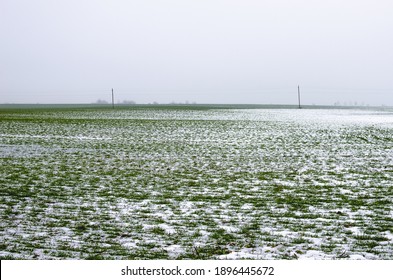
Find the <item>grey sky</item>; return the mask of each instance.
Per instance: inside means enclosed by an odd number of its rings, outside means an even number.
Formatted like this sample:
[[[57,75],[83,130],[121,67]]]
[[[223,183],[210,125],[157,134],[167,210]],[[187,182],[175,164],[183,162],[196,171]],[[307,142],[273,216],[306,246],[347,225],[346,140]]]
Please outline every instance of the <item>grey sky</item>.
[[[110,89],[114,87],[117,100],[135,100],[138,104],[156,101],[161,103],[193,101],[200,103],[276,103],[289,104],[297,102],[297,84],[301,85],[303,101],[308,104],[332,104],[337,101],[363,103],[373,105],[393,105],[393,1],[389,0],[292,0],[189,0],[106,0],[0,0],[0,103],[89,103],[101,99],[110,100]]]

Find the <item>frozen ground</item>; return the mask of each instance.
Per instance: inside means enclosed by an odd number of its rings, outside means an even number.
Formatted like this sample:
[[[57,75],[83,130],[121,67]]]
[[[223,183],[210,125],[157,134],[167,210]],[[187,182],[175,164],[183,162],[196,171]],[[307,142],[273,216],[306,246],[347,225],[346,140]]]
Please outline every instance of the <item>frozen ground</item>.
[[[151,107],[128,109],[64,109],[0,110],[0,258],[45,259],[227,259],[255,258],[262,259],[393,259],[393,112],[388,110],[288,109],[213,109]]]

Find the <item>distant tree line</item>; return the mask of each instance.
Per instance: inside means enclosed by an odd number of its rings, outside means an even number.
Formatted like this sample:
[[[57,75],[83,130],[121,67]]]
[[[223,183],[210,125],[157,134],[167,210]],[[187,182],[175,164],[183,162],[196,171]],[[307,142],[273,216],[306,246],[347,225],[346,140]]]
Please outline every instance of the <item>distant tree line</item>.
[[[117,101],[117,104],[121,104],[128,105],[136,104],[136,102],[131,100],[125,100],[121,101]],[[98,104],[102,105],[109,104],[109,102],[105,100],[98,99],[94,104]]]

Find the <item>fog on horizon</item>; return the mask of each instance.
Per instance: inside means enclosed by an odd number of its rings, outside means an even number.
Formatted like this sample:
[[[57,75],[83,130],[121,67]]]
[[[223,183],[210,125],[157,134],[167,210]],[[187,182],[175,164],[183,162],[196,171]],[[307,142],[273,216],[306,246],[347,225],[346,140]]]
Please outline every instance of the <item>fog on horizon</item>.
[[[297,86],[300,85],[303,104],[339,105],[382,105],[393,106],[393,18],[391,14],[393,2],[389,0],[349,0],[345,1],[293,0],[207,0],[195,1],[169,0],[165,1],[153,0],[136,1],[116,0],[51,1],[47,0],[2,0],[0,7],[0,103],[92,103],[102,99],[110,102],[112,88],[114,88],[116,102],[126,100],[138,103],[187,103],[220,103],[297,104]]]

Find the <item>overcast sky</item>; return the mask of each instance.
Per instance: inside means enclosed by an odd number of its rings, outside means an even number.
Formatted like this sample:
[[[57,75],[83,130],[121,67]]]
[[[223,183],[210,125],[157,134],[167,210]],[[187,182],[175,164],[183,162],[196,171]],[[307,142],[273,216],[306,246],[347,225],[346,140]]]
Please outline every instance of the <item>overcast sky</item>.
[[[157,102],[238,103],[281,104],[297,104],[297,85],[301,87],[303,103],[308,104],[331,104],[335,102],[393,106],[393,0],[387,0],[151,0],[0,0],[0,103],[90,103],[100,99],[110,100],[110,90],[114,87],[116,100],[133,100],[139,103]]]

